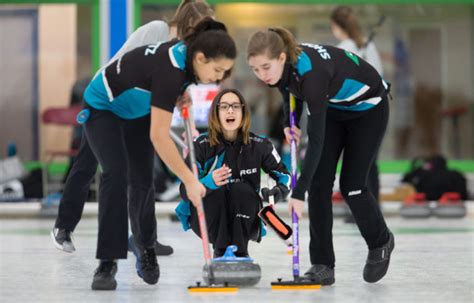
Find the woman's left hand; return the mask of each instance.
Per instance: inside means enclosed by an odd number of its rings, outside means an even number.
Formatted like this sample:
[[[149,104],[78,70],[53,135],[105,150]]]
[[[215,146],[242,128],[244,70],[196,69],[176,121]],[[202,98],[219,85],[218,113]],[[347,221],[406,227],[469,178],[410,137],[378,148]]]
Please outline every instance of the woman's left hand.
[[[290,131],[290,127],[285,127],[284,130],[285,137],[289,144],[290,142],[291,144],[292,137],[293,139],[293,136],[296,141],[296,145],[298,146],[300,145],[301,137],[301,131],[297,126],[293,126]],[[291,132],[292,130],[293,134]]]
[[[288,208],[290,216],[292,215],[292,212],[293,208],[296,214],[297,214],[298,218],[302,218],[302,216],[305,205],[304,201],[298,199],[292,198],[290,198],[288,202]]]
[[[232,176],[231,171],[231,170],[225,163],[221,168],[215,169],[212,173],[212,175],[214,182],[217,186],[221,186],[225,185],[230,182],[229,181],[228,179]]]

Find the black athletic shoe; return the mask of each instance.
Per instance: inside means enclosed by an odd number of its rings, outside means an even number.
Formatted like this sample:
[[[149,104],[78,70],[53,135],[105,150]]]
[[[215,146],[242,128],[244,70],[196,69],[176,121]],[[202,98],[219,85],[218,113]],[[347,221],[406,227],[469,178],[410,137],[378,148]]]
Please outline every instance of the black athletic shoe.
[[[138,276],[142,278],[147,284],[155,284],[158,282],[160,274],[159,265],[158,266],[155,250],[154,248],[148,248],[141,252],[140,257],[137,258],[136,267],[137,272]]]
[[[395,246],[393,234],[389,230],[389,238],[388,242],[381,247],[369,251],[365,267],[364,266],[363,277],[365,281],[370,283],[374,283],[378,281],[384,277],[387,271],[389,266],[390,258],[392,252]]]
[[[162,244],[158,241],[156,241],[155,246],[155,252],[157,256],[168,256],[172,254],[173,254],[174,251],[172,247],[171,246]]]
[[[51,232],[51,237],[53,241],[54,246],[58,249],[67,252],[71,253],[75,251],[75,248],[72,239],[72,232],[64,229],[58,228],[54,228]]]
[[[174,251],[172,247],[168,245],[161,244],[160,242],[156,241],[155,246],[155,252],[157,256],[167,256],[172,255]],[[136,251],[137,251],[136,245],[134,241],[133,236],[130,236],[128,242],[128,251],[134,253],[136,257],[137,255]]]
[[[91,287],[94,290],[115,290],[117,285],[115,278],[117,271],[117,263],[114,261],[100,261],[99,267],[96,269]]]
[[[335,283],[335,276],[334,269],[331,268],[326,265],[320,264],[314,264],[316,265],[312,265],[310,269],[305,273],[304,278],[321,285],[331,285]]]

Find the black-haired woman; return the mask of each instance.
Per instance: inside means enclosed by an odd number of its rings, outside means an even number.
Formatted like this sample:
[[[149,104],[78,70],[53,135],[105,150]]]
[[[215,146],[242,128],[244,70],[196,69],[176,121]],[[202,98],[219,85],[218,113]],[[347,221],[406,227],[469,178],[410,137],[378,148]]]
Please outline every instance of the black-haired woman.
[[[66,182],[61,199],[55,225],[51,233],[54,246],[63,251],[71,253],[76,250],[72,239],[72,234],[81,218],[85,202],[89,193],[90,185],[97,171],[98,163],[89,145],[87,138],[83,135],[80,148]],[[214,15],[213,11],[205,1],[183,0],[177,9],[174,18],[170,20],[169,25],[162,21],[153,21],[142,26],[134,31],[122,47],[106,65],[100,69],[99,73],[133,49],[146,45],[161,43],[176,39],[181,39],[187,35],[201,19]],[[138,208],[140,199],[148,199],[148,188],[135,188],[136,182],[129,185],[129,213],[132,235],[128,242],[131,250],[144,237],[137,239],[132,236],[140,233],[140,213],[144,208]],[[171,246],[164,245],[156,241],[155,248],[157,255],[167,255],[172,254],[173,250]],[[126,127],[131,127],[133,131],[127,132],[133,141],[135,136],[133,132],[134,122],[127,122]],[[134,180],[138,177],[134,176],[135,170],[129,169],[129,180]],[[128,136],[125,136],[124,140],[128,141]],[[142,123],[137,118],[136,123]],[[138,171],[139,178],[142,172]],[[81,99],[84,92],[81,92]]]
[[[99,221],[98,244],[96,257],[100,262],[92,283],[92,289],[116,289],[115,274],[117,270],[116,259],[127,258],[128,237],[127,184],[134,184],[136,188],[148,189],[149,194],[146,199],[138,201],[136,207],[142,209],[140,221],[140,235],[134,235],[139,239],[141,254],[137,259],[137,273],[146,283],[156,284],[159,277],[159,270],[154,249],[156,238],[156,225],[153,186],[153,158],[154,149],[173,172],[183,181],[193,203],[197,202],[197,197],[205,195],[205,189],[194,176],[181,158],[177,149],[169,135],[172,113],[176,102],[189,84],[197,82],[202,83],[212,83],[222,81],[229,73],[233,66],[236,55],[235,43],[227,32],[225,25],[210,18],[205,18],[195,26],[194,30],[181,41],[176,40],[137,48],[126,54],[110,65],[94,78],[86,90],[84,96],[86,104],[91,110],[90,117],[84,126],[87,139],[102,168],[102,175],[99,196]],[[134,134],[134,142],[124,141],[125,131]],[[127,179],[128,167],[136,172],[133,178]],[[124,127],[130,120],[134,120],[134,128]]]

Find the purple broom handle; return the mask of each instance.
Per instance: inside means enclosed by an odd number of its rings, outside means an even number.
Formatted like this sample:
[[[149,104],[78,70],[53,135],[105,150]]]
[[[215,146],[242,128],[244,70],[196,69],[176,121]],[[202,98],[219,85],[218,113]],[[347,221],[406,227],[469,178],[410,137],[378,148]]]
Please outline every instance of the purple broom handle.
[[[292,175],[291,186],[293,190],[296,186],[297,178],[297,151],[296,140],[294,135],[293,128],[296,124],[296,115],[295,110],[296,104],[294,96],[290,93],[290,129],[291,139],[290,143],[291,153],[291,171]],[[293,245],[292,250],[293,262],[293,275],[296,280],[300,275],[299,249],[299,222],[298,217],[296,213],[293,208],[292,213]]]

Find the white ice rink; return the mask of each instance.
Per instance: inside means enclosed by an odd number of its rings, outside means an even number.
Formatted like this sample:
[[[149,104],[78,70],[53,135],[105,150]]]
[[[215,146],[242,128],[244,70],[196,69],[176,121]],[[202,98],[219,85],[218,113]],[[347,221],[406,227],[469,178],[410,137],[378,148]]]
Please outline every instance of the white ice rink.
[[[81,221],[74,235],[77,252],[70,254],[57,250],[52,244],[49,233],[54,223],[53,219],[0,219],[0,302],[213,302],[293,302],[297,303],[314,302],[474,302],[474,219],[472,214],[461,220],[444,220],[433,218],[422,220],[405,220],[398,217],[387,217],[387,223],[394,233],[396,246],[392,256],[391,265],[386,277],[376,284],[369,284],[363,281],[362,272],[367,252],[366,247],[356,227],[343,223],[342,219],[336,219],[334,227],[336,258],[336,283],[332,286],[310,291],[272,291],[269,283],[279,277],[289,278],[291,274],[291,256],[286,254],[286,247],[271,233],[259,244],[251,244],[250,253],[261,266],[263,275],[260,283],[253,288],[241,288],[238,293],[224,295],[208,294],[190,295],[186,287],[200,279],[203,262],[200,240],[191,232],[183,232],[179,223],[173,222],[167,218],[158,217],[158,232],[160,241],[173,246],[175,253],[171,256],[159,258],[161,277],[157,285],[151,286],[144,283],[135,273],[135,257],[129,252],[129,259],[120,261],[117,277],[118,285],[116,291],[100,292],[91,290],[90,286],[97,263],[95,257],[97,218],[86,218]],[[309,267],[308,246],[308,219],[301,221],[301,263],[303,272]]]

